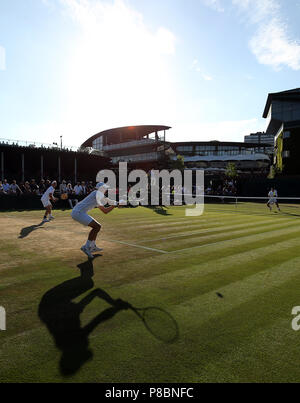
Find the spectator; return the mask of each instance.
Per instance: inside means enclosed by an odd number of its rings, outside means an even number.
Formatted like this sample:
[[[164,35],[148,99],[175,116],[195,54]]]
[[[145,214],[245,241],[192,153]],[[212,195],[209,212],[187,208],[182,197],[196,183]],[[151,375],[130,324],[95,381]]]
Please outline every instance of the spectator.
[[[39,188],[35,181],[35,179],[31,179],[30,185],[31,191],[34,194],[39,194]]]
[[[32,192],[31,193],[31,188],[29,183],[30,182],[26,181],[23,187],[22,192],[25,194],[31,194]]]
[[[74,192],[76,196],[78,196],[82,195],[83,190],[81,184],[80,186],[80,182],[77,182],[77,183],[74,188]]]
[[[78,202],[78,200],[74,195],[74,191],[72,187],[72,184],[69,182],[67,185],[66,189],[68,194],[68,198],[69,204],[72,210],[74,206],[75,203],[75,206]]]
[[[9,193],[10,189],[10,186],[8,182],[7,183],[7,179],[4,179],[3,184],[3,189],[5,193]]]
[[[73,190],[71,182],[69,181],[66,187],[66,190],[69,196],[73,194]]]
[[[4,188],[3,187],[2,181],[0,181],[0,194],[5,194]]]
[[[90,193],[94,190],[94,186],[92,181],[90,181],[87,186],[87,190],[89,194]]]
[[[16,195],[18,194],[19,195],[23,193],[22,191],[16,182],[16,180],[13,180],[12,184],[10,186],[10,193]]]
[[[68,193],[67,190],[67,185],[65,180],[64,179],[60,185],[59,190],[59,191],[61,194]]]
[[[46,190],[46,184],[44,179],[41,179],[41,181],[39,185],[39,194],[42,195],[43,195]]]
[[[82,181],[81,184],[82,189],[82,193],[84,196],[87,195],[88,191],[87,193],[87,188],[84,181]]]

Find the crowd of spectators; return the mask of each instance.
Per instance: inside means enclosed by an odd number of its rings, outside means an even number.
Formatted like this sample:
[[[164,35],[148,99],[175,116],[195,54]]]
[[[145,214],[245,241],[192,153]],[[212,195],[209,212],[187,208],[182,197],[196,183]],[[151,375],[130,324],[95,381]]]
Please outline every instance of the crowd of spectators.
[[[235,181],[231,180],[225,180],[223,184],[219,184],[218,186],[214,188],[211,186],[206,187],[205,191],[205,195],[210,196],[236,196],[237,192],[237,189]]]
[[[43,179],[38,183],[34,178],[29,181],[16,183],[18,182],[16,180],[12,180],[10,184],[5,178],[2,183],[0,180],[0,197],[12,196],[16,199],[20,199],[21,206],[25,200],[39,200],[44,193],[51,184],[51,180],[47,179]],[[60,207],[66,206],[72,208],[80,201],[95,189],[95,184],[91,181],[78,181],[74,184],[69,180],[63,180],[58,185],[55,192],[56,196],[61,199]],[[225,202],[224,196],[236,196],[237,192],[235,180],[225,180],[221,183],[214,186],[207,186],[204,191],[205,196],[220,197],[221,202]],[[171,188],[163,186],[160,189],[160,198],[164,194],[170,193],[172,195],[170,202],[172,204],[179,200],[183,200],[180,195],[184,195],[190,193],[190,189],[187,189],[183,186],[171,186]],[[127,199],[127,195],[119,195],[119,190],[115,188],[116,198]],[[203,189],[197,189],[193,185],[192,192],[193,195],[200,194]],[[150,185],[155,185],[152,177],[149,183],[149,192],[150,190]],[[62,198],[61,196],[66,193],[68,197]],[[130,191],[130,185],[127,190]],[[140,197],[138,193],[136,197]]]
[[[47,180],[42,179],[38,184],[34,178],[29,181],[21,182],[18,184],[14,179],[10,184],[5,178],[2,183],[0,180],[0,194],[8,195],[12,194],[15,195],[19,195],[28,194],[42,196],[43,194],[51,184],[51,180],[47,179]],[[70,181],[63,180],[59,186],[57,190],[60,193],[66,193],[69,195],[84,196],[88,194],[94,190],[94,185],[92,181],[88,182],[77,182],[74,187]]]
[[[41,197],[43,194],[51,184],[51,180],[47,179],[47,180],[42,179],[39,183],[34,179],[27,181],[18,183],[14,179],[10,184],[5,178],[2,183],[0,180],[0,196],[24,196]],[[63,180],[59,185],[56,190],[57,197],[63,194],[67,194],[68,195],[67,199],[70,206],[72,208],[84,197],[94,190],[94,185],[92,181],[89,182],[79,181],[73,186],[72,182],[70,181]]]

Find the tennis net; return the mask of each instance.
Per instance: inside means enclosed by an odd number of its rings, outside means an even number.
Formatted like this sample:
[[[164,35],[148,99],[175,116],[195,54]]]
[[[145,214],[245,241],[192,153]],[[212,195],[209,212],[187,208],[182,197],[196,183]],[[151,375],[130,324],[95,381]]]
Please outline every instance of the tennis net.
[[[267,197],[253,197],[239,196],[231,195],[233,196],[213,195],[204,195],[203,200],[204,198],[205,211],[217,211],[219,210],[231,212],[265,214],[273,213],[298,217],[300,217],[300,197],[278,197],[276,198],[279,208],[277,207],[276,203],[270,204],[271,211],[267,204],[271,198]],[[184,200],[184,196],[179,194],[173,194],[171,197],[171,204],[173,204],[175,200]]]

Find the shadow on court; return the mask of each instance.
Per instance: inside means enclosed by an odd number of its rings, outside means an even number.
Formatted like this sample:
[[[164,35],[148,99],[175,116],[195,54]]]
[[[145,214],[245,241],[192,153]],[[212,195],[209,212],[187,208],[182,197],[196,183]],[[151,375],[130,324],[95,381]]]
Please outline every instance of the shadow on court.
[[[60,371],[63,376],[67,377],[75,374],[85,363],[93,358],[93,353],[89,347],[89,335],[103,322],[113,318],[119,311],[131,309],[144,323],[146,328],[156,337],[157,327],[157,323],[153,323],[145,320],[143,311],[147,312],[147,317],[151,314],[159,312],[160,316],[164,313],[169,321],[175,329],[176,334],[172,341],[176,341],[178,334],[178,327],[176,321],[165,311],[159,308],[148,308],[141,310],[135,308],[130,304],[120,299],[114,299],[107,293],[103,290],[99,288],[93,290],[79,302],[73,302],[73,300],[94,287],[94,282],[92,278],[94,274],[93,265],[93,261],[90,260],[77,266],[80,270],[80,276],[66,281],[47,291],[41,299],[38,310],[38,314],[41,321],[47,326],[48,330],[53,337],[56,346],[62,353],[59,365]],[[96,297],[102,299],[108,303],[110,307],[102,311],[84,327],[81,326],[80,315],[84,310],[92,301]],[[157,337],[165,342],[163,333],[163,337]]]
[[[20,238],[22,239],[26,237],[32,232],[40,228],[43,228],[43,222],[42,222],[39,224],[30,226],[22,228],[20,232],[20,234],[18,238]]]
[[[167,207],[163,206],[147,206],[156,213],[162,215],[166,216],[171,215],[173,214],[169,213]]]

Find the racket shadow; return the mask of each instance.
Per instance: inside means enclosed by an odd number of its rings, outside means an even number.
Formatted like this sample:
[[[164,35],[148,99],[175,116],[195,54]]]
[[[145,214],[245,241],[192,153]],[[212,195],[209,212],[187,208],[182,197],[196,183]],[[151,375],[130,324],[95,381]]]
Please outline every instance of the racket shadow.
[[[177,341],[179,337],[179,328],[177,323],[174,317],[170,313],[165,310],[161,308],[152,306],[144,308],[137,308],[129,304],[129,308],[141,319],[147,330],[158,340],[163,342],[167,344],[171,344]]]
[[[22,228],[21,230],[18,238],[21,239],[25,238],[26,237],[32,232],[40,228],[44,228],[43,225],[44,224],[43,222],[39,223],[39,224],[26,227]]]

